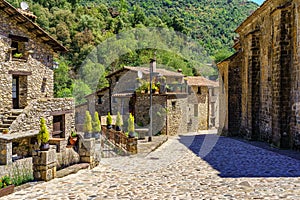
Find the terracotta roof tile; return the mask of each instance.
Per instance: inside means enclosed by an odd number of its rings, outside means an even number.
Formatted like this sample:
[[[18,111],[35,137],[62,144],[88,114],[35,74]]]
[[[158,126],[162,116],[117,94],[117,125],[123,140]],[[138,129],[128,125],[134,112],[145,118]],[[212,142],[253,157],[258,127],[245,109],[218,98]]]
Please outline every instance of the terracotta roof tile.
[[[195,77],[189,76],[191,77],[186,77],[188,85],[195,86],[208,86],[217,87],[219,86],[218,82],[214,81],[212,81],[201,76],[193,76]]]

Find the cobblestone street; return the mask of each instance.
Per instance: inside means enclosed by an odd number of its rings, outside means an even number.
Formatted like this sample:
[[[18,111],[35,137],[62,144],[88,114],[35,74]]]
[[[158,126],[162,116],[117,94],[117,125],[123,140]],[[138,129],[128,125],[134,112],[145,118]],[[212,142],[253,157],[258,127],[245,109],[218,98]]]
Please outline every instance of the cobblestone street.
[[[84,199],[157,199],[273,199],[300,199],[300,161],[296,159],[230,138],[219,137],[213,134],[190,134],[171,138],[155,151],[149,154],[139,154],[135,156],[103,159],[98,167],[91,170],[82,170],[75,174],[36,185],[2,198],[3,199]]]

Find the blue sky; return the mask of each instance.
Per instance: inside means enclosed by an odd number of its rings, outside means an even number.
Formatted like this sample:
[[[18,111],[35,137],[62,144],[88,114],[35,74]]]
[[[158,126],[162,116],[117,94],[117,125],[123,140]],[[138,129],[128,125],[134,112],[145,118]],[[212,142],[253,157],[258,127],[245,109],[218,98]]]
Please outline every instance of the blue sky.
[[[260,5],[265,1],[263,0],[251,0],[259,4]]]

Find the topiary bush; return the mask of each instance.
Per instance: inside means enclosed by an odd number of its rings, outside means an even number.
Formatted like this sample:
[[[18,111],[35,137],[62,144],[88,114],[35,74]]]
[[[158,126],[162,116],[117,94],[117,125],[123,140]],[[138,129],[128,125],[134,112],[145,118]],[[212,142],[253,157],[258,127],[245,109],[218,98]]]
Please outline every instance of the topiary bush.
[[[128,136],[132,138],[133,137],[135,137],[135,133],[134,120],[134,116],[130,113],[128,120]]]
[[[116,124],[116,129],[117,131],[121,131],[121,129],[122,125],[123,125],[121,116],[119,112],[117,113]]]
[[[112,128],[112,118],[110,114],[110,112],[108,112],[107,119],[106,118],[107,128],[110,129]]]
[[[99,118],[98,112],[95,112],[94,115],[94,119],[92,123],[92,128],[94,133],[99,133],[101,130],[101,122]]]
[[[47,129],[46,122],[46,120],[42,117],[40,120],[40,130],[37,136],[38,142],[40,144],[44,144],[48,143],[49,139],[50,139],[50,135]]]
[[[92,131],[92,118],[89,111],[86,111],[85,119],[84,124],[84,132],[87,133],[91,133]]]

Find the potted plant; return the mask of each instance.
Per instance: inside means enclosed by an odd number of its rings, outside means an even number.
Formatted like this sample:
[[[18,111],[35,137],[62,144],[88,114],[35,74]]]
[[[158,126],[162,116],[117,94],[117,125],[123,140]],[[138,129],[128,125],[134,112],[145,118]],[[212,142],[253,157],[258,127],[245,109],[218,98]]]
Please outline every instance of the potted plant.
[[[97,139],[101,138],[100,137],[101,127],[101,122],[99,118],[98,112],[95,112],[94,115],[94,119],[92,123],[92,127],[93,133],[92,137],[96,138]]]
[[[23,54],[21,53],[16,53],[12,56],[15,58],[18,58],[19,59],[23,57]]]
[[[128,137],[130,138],[134,138],[136,134],[135,133],[134,120],[134,116],[130,113],[128,120]]]
[[[78,139],[77,134],[75,131],[72,131],[70,135],[69,141],[71,145],[75,145]]]
[[[4,134],[8,134],[9,132],[9,130],[7,129],[5,129],[1,132]]]
[[[92,128],[92,118],[89,111],[86,111],[84,126],[84,138],[88,139],[91,138]]]
[[[47,129],[46,122],[46,120],[42,117],[40,120],[40,130],[37,136],[37,139],[40,146],[40,150],[42,151],[46,151],[49,150],[49,143],[50,135]]]
[[[118,111],[116,121],[116,131],[121,131],[121,128],[123,124],[122,123],[122,119],[120,114]]]
[[[107,129],[111,129],[112,127],[112,118],[110,114],[110,113],[109,111],[106,119],[107,127]]]
[[[8,195],[14,192],[14,185],[13,185],[10,177],[6,175],[6,176],[1,177],[0,180],[0,197],[2,197],[6,195]]]

